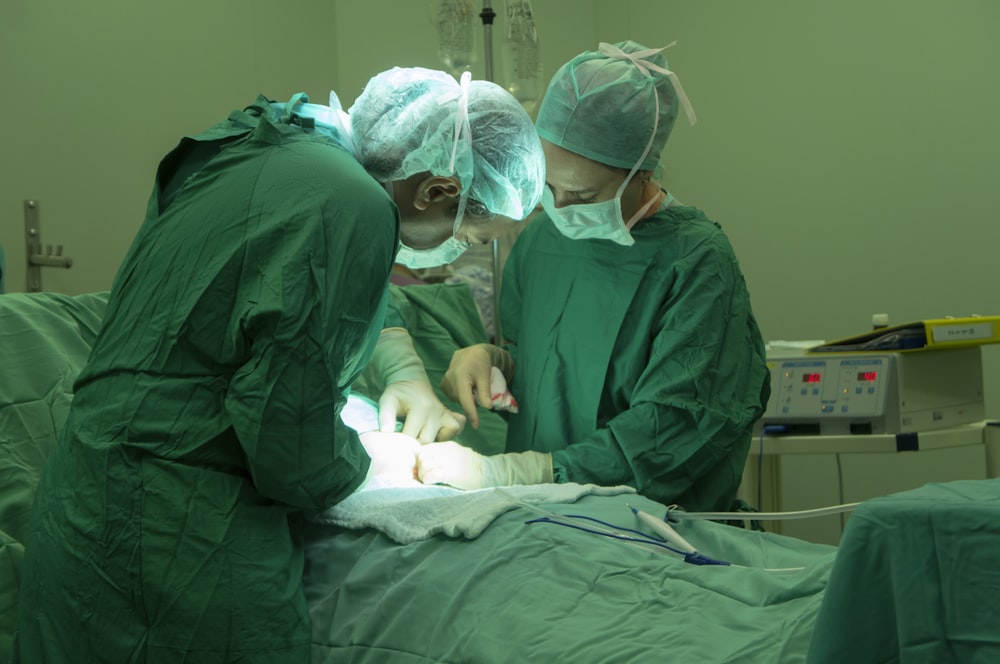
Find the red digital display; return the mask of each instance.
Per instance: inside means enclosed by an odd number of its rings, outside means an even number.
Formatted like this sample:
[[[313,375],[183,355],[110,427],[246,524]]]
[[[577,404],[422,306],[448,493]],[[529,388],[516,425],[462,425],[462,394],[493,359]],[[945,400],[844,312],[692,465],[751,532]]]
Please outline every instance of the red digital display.
[[[872,382],[876,380],[877,376],[877,372],[873,371],[865,371],[857,373],[857,380],[861,382]]]
[[[821,379],[821,373],[805,373],[803,375],[802,382],[807,383],[819,383]]]

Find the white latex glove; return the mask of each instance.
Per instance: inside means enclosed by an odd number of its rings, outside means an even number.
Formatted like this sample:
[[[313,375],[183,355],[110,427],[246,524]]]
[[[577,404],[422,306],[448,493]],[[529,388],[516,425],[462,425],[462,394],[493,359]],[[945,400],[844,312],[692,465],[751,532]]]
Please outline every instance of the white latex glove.
[[[436,396],[429,382],[425,380],[398,381],[388,384],[379,399],[379,419],[381,432],[391,432],[395,430],[398,414],[405,415],[402,432],[424,442],[431,442],[451,439],[461,432],[467,420],[462,414],[447,409]]]
[[[400,433],[390,432],[370,431],[359,435],[362,444],[372,460],[365,484],[376,478],[388,483],[395,481],[413,481],[416,476],[416,452],[421,446],[420,442],[413,437]]]
[[[499,486],[552,483],[553,477],[551,454],[536,452],[508,453],[490,456],[485,456],[455,442],[447,441],[422,446],[416,453],[417,461],[417,476],[424,484],[445,484],[458,488],[470,490]]]
[[[476,404],[485,408],[491,408],[493,404],[491,386],[492,367],[497,366],[505,377],[509,377],[513,372],[513,362],[509,353],[499,347],[488,344],[478,344],[455,351],[440,386],[444,393],[461,405],[469,422],[474,428],[478,428],[480,423]]]
[[[437,397],[427,377],[423,364],[415,350],[408,332],[402,328],[386,328],[381,333],[372,356],[371,365],[386,386],[378,400],[380,429],[384,432],[395,432],[397,418],[404,417],[402,432],[425,442],[451,439],[461,432],[466,422],[465,416],[448,409]]]

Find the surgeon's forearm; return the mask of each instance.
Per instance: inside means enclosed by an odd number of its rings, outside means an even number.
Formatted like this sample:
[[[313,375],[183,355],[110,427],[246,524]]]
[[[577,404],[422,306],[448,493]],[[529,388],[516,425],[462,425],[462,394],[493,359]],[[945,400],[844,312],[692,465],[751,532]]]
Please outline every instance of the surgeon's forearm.
[[[552,454],[532,451],[515,453],[507,453],[483,457],[483,487],[544,484],[553,482],[553,463]]]
[[[375,376],[385,385],[404,380],[428,380],[424,366],[414,347],[409,333],[403,328],[394,327],[383,329],[373,352],[368,368],[373,371]]]

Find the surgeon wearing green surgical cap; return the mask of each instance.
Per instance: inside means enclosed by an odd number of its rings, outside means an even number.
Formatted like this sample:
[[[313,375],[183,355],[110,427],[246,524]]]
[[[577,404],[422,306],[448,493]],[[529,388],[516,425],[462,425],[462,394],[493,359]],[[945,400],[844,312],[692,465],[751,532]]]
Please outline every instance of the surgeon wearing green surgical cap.
[[[390,272],[403,245],[415,261],[448,261],[469,242],[488,240],[536,208],[544,182],[543,152],[531,120],[512,96],[498,86],[423,69],[394,69],[374,77],[349,111],[310,103],[301,93],[283,104],[261,97],[202,133],[185,138],[159,165],[145,219],[115,279],[102,328],[77,383],[71,410],[38,487],[26,544],[14,662],[309,662],[310,626],[303,586],[302,514],[328,509],[376,475],[413,476],[417,438],[403,433],[350,429],[341,417],[352,383],[369,361],[376,345],[395,347],[379,364],[402,388],[393,393],[393,409],[418,408],[428,379],[399,334],[381,341]]]
[[[735,499],[751,438],[751,426],[764,410],[770,388],[764,348],[738,261],[722,229],[697,208],[682,204],[653,178],[680,107],[695,121],[690,104],[661,50],[625,41],[580,54],[557,71],[542,101],[536,123],[547,159],[543,212],[519,235],[504,269],[500,309],[507,344],[502,347],[483,344],[456,351],[441,387],[462,405],[473,427],[478,425],[476,406],[490,407],[489,375],[492,365],[501,368],[520,409],[509,417],[505,454],[481,456],[450,441],[422,447],[417,456],[421,479],[464,487],[561,482],[631,485],[649,498],[695,510],[728,510]]]

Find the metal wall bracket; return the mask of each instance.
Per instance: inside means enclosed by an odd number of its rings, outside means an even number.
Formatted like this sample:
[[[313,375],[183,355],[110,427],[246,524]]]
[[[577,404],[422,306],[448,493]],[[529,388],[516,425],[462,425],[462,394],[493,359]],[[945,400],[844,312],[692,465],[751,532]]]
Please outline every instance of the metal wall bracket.
[[[28,292],[40,292],[42,288],[41,267],[56,267],[69,269],[72,265],[72,259],[62,255],[63,247],[59,244],[53,253],[52,245],[48,245],[43,253],[42,248],[40,227],[39,204],[34,200],[24,200],[25,231],[26,237],[26,256],[27,276],[26,283]]]

